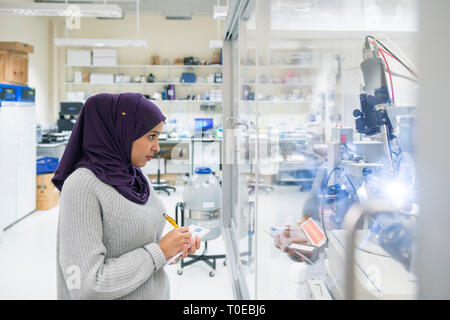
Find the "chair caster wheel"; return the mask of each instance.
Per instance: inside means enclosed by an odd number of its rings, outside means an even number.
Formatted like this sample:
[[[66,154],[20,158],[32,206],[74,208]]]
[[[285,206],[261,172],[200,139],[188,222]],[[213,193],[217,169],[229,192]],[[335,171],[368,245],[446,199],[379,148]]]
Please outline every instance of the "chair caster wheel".
[[[178,275],[182,275],[183,271],[183,269],[178,269],[177,272]]]
[[[214,277],[215,275],[215,271],[210,271],[209,275],[210,277]]]
[[[226,260],[224,260],[223,263],[224,266],[228,265],[227,264]]]

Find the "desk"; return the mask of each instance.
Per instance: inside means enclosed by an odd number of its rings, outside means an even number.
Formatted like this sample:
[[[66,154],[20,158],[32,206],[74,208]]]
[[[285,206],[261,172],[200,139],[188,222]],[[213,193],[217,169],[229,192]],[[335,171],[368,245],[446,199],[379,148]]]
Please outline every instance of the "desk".
[[[58,158],[60,161],[67,145],[68,141],[63,141],[65,142],[47,143],[43,143],[37,144],[37,157],[47,156],[57,158]]]

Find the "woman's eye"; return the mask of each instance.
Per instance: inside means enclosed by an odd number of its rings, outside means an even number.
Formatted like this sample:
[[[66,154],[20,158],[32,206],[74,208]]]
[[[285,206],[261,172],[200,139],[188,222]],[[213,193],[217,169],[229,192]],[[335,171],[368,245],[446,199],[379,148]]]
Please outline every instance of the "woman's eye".
[[[156,135],[150,135],[149,138],[150,136],[150,140],[154,140],[155,136]]]

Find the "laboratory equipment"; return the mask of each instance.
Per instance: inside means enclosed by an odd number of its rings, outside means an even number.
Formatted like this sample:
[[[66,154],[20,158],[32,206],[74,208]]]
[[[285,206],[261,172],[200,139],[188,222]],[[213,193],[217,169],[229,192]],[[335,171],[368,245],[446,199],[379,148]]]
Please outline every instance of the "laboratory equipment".
[[[279,143],[280,155],[282,159],[279,164],[279,169],[277,173],[277,184],[295,184],[299,185],[301,191],[305,191],[311,189],[317,169],[323,163],[323,159],[318,155],[313,153],[312,148],[312,136],[306,132],[297,130],[298,131],[286,132],[280,132],[279,139]]]
[[[213,136],[213,119],[211,118],[195,118],[195,132],[194,136],[197,138],[212,138]]]
[[[80,112],[82,107],[83,107],[83,103],[79,102],[61,102],[60,107],[59,118],[57,122],[59,132],[68,131],[72,131],[74,124],[75,126],[76,118]]]
[[[364,77],[365,91],[360,96],[361,109],[354,110],[356,131],[367,137],[378,137],[381,141],[359,144],[350,139],[347,130],[335,127],[335,141],[329,145],[328,174],[324,185],[321,214],[322,224],[327,219],[329,254],[327,274],[330,291],[335,298],[345,298],[345,291],[342,274],[345,263],[348,265],[346,250],[356,250],[352,263],[358,266],[352,276],[354,285],[353,296],[360,299],[413,299],[417,288],[412,264],[418,208],[415,195],[415,175],[413,162],[408,153],[402,151],[390,117],[395,117],[396,111],[388,89],[382,60],[378,56],[379,49],[373,40],[373,51],[367,41],[372,36],[366,36],[361,67]],[[344,222],[349,219],[347,215],[357,206],[369,203],[375,199],[385,199],[389,201],[391,210],[382,212],[354,221],[356,248],[350,248],[347,235],[354,230],[340,230],[345,228]]]
[[[203,261],[213,269],[209,272],[211,277],[215,275],[216,263],[216,259],[225,259],[225,255],[206,255],[208,241],[218,238],[221,234],[222,222],[221,212],[222,206],[222,192],[221,183],[218,177],[214,175],[210,168],[206,167],[198,167],[185,186],[183,194],[183,202],[177,203],[175,216],[178,224],[179,222],[178,212],[180,211],[181,217],[181,226],[194,224],[211,230],[205,236],[200,239],[205,245],[205,249],[201,255],[189,255],[190,260],[185,262],[183,258],[177,274],[181,275],[184,267],[190,265],[199,261]]]

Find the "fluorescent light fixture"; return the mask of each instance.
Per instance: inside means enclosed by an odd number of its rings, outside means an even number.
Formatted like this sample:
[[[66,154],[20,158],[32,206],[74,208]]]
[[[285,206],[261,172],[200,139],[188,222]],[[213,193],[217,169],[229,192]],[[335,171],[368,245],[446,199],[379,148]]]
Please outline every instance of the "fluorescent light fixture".
[[[71,3],[69,4],[53,3],[9,2],[0,2],[0,15],[14,15],[37,16],[68,16],[73,15],[72,10],[67,10],[75,8],[79,10],[79,15],[82,17],[92,17],[115,18],[122,18],[122,9],[116,4],[78,4]]]
[[[99,39],[77,38],[55,38],[53,43],[57,46],[76,47],[148,47],[148,41],[139,39]]]
[[[191,20],[192,18],[190,14],[165,14],[165,18],[168,20]]]
[[[209,48],[222,48],[223,46],[223,40],[210,40],[209,43]]]
[[[226,19],[227,15],[228,7],[226,6],[222,6],[214,5],[213,8],[213,18],[217,20],[217,19],[221,20],[222,19]]]

